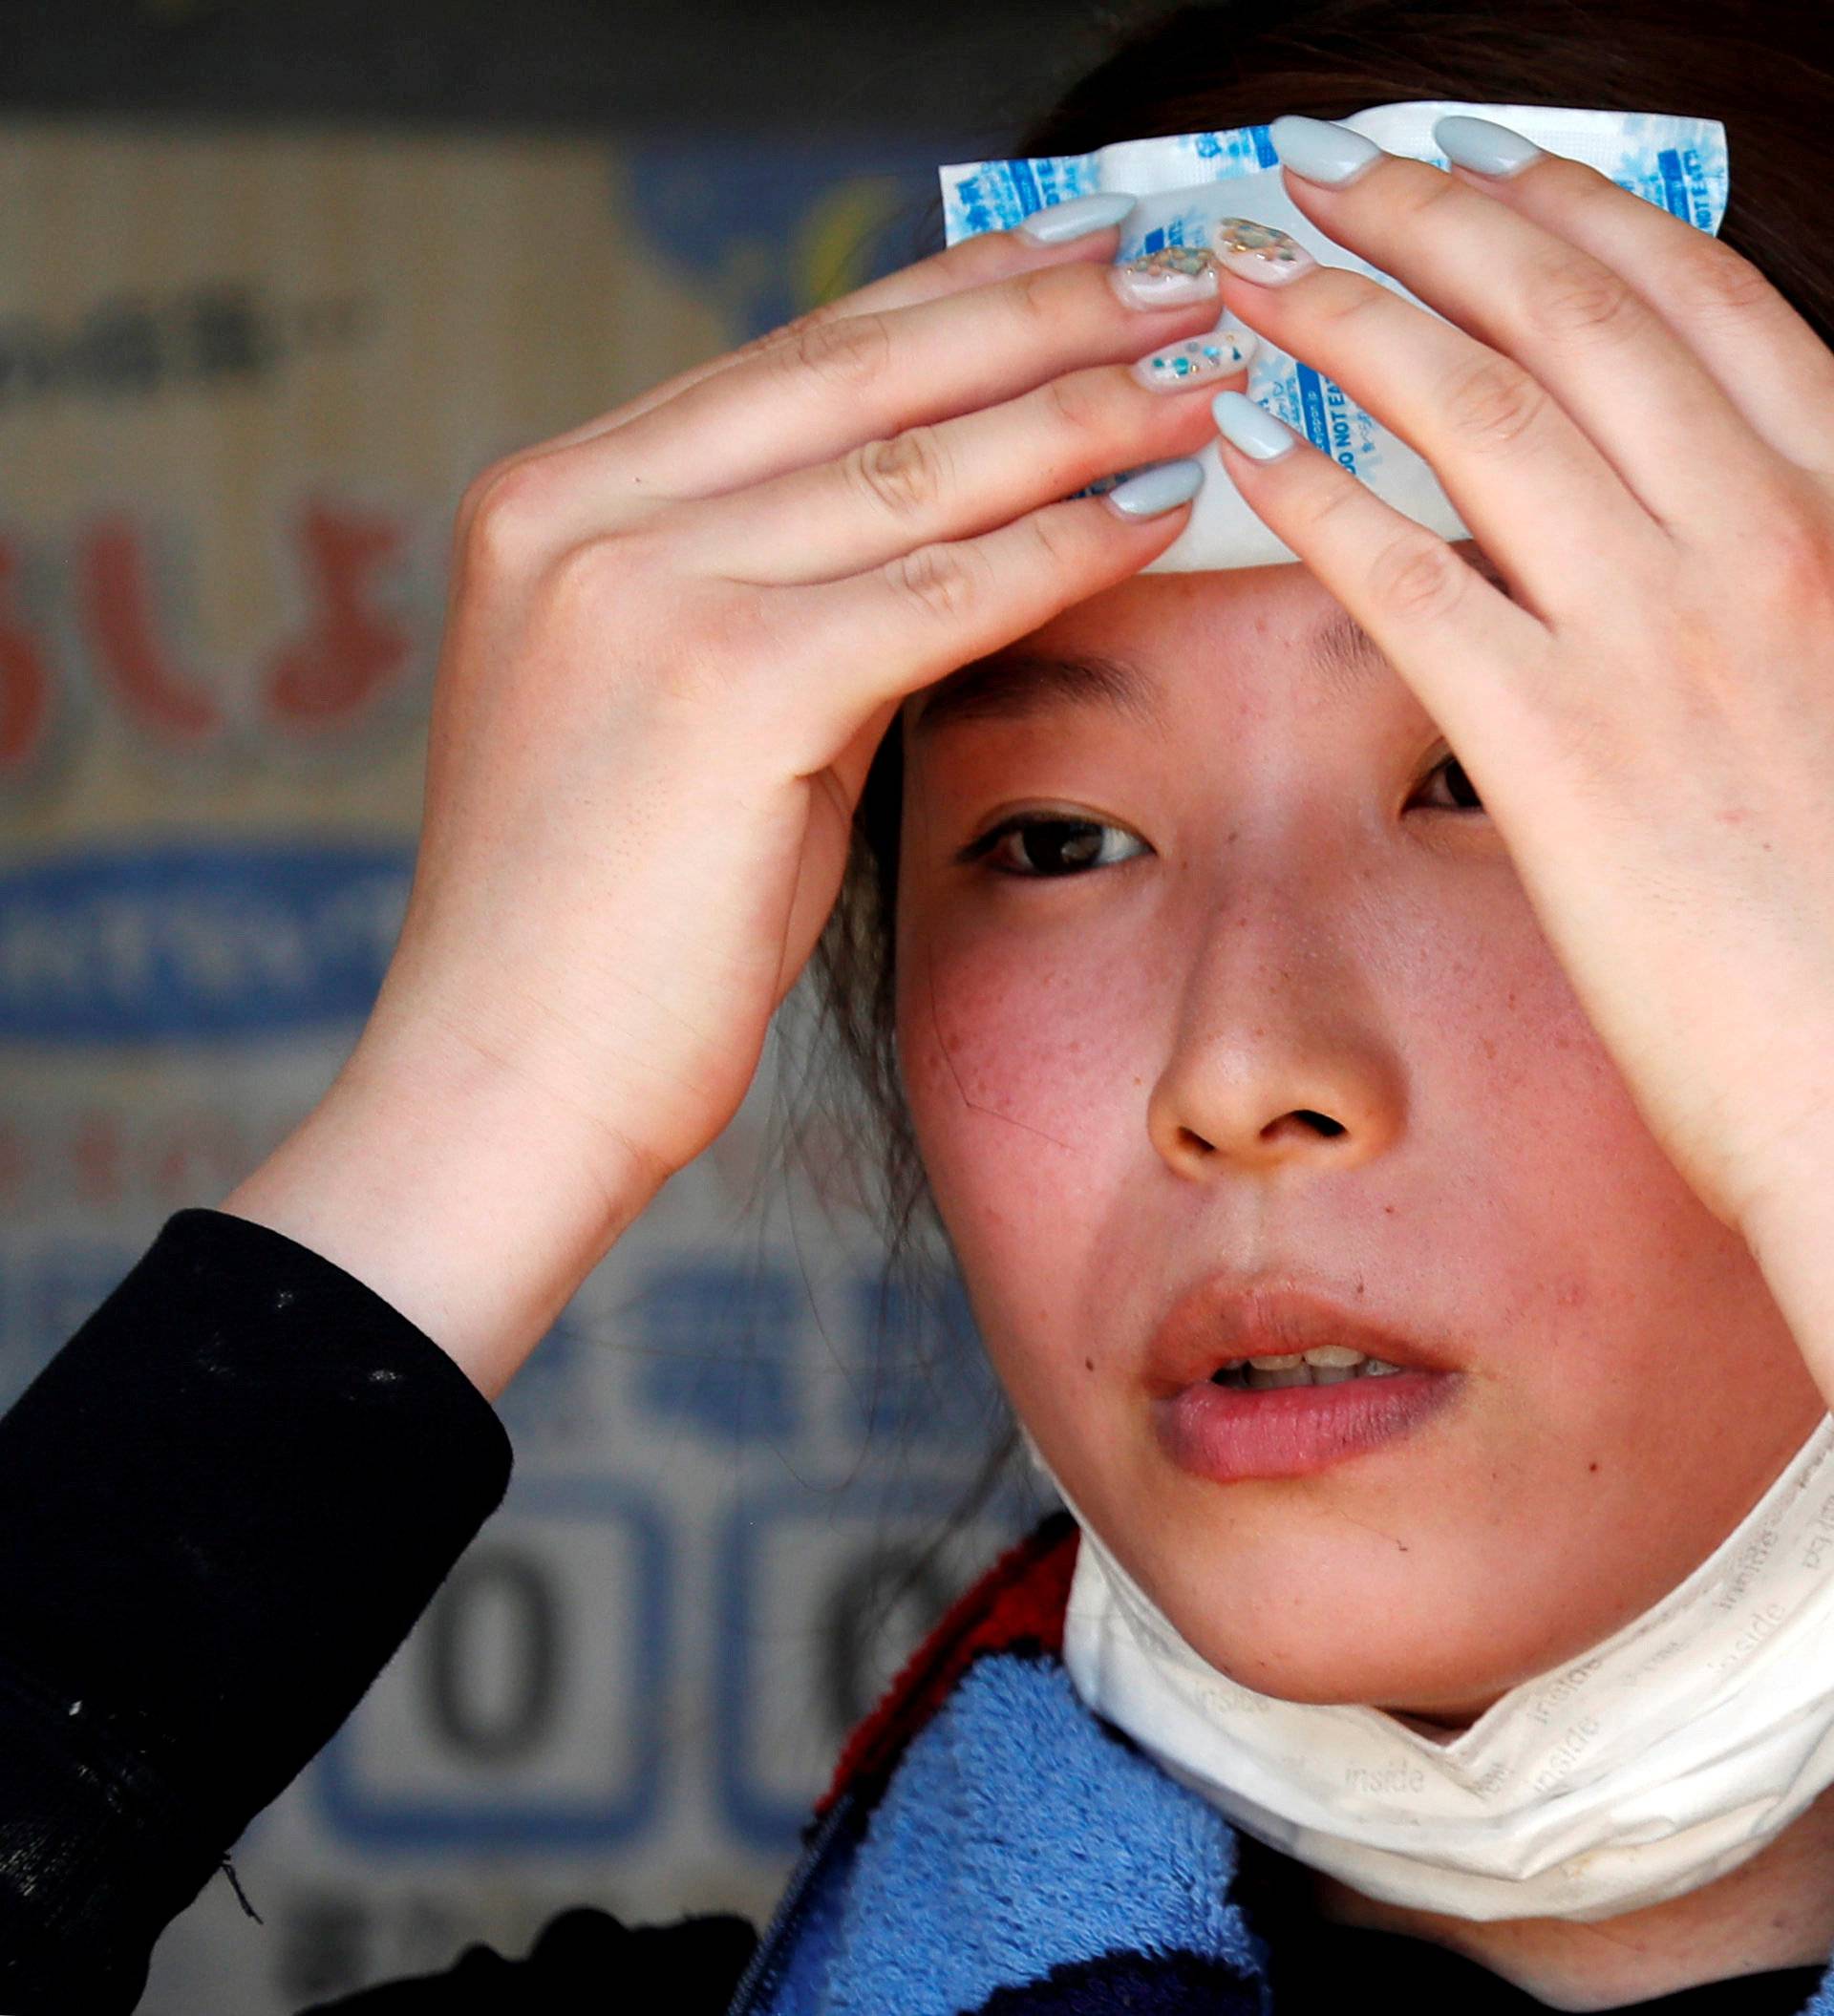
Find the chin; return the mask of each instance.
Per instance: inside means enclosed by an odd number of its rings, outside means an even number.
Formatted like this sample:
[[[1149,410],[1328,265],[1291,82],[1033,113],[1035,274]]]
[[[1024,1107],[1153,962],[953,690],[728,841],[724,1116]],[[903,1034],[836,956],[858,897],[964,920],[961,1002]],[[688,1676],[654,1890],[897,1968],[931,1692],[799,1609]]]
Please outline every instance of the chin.
[[[1465,1728],[1507,1689],[1507,1685],[1474,1683],[1470,1674],[1426,1673],[1398,1647],[1394,1657],[1370,1656],[1367,1650],[1310,1645],[1286,1658],[1264,1647],[1247,1657],[1231,1657],[1224,1646],[1213,1652],[1199,1645],[1196,1648],[1214,1666],[1240,1685],[1274,1699],[1304,1705],[1372,1706],[1389,1713],[1458,1729]]]
[[[1349,1589],[1325,1586],[1318,1602],[1273,1606],[1254,1602],[1233,1604],[1226,1621],[1209,1604],[1196,1617],[1160,1598],[1162,1608],[1200,1657],[1239,1685],[1276,1699],[1311,1705],[1361,1705],[1462,1728],[1509,1688],[1555,1662],[1522,1649],[1520,1656],[1482,1634],[1470,1607],[1447,1599],[1425,1603],[1358,1602]],[[1446,1619],[1462,1615],[1471,1620],[1464,1630],[1447,1636]]]

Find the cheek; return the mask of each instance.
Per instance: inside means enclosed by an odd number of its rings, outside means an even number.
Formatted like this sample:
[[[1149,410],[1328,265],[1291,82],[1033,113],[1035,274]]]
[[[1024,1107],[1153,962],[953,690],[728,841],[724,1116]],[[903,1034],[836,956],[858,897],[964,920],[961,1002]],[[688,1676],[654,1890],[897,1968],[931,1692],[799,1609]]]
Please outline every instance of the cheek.
[[[1408,982],[1406,1110],[1392,1146],[1387,1195],[1415,1229],[1383,1241],[1392,1271],[1433,1285],[1426,1296],[1470,1337],[1486,1405],[1461,1448],[1446,1451],[1446,1492],[1498,1532],[1533,1531],[1538,1545],[1504,1581],[1551,1616],[1563,1609],[1583,1643],[1674,1583],[1733,1525],[1813,1425],[1823,1404],[1747,1246],[1696,1198],[1644,1123],[1626,1083],[1525,907],[1517,931],[1492,927],[1430,972],[1424,961]]]
[[[912,928],[899,944],[899,1054],[907,1103],[929,1188],[963,1273],[990,1355],[1020,1410],[1029,1412],[1040,1381],[1063,1398],[1056,1375],[1083,1350],[1097,1284],[1123,1279],[1155,1250],[1158,1229],[1140,1206],[1151,1149],[1143,1119],[1155,1061],[1154,1031],[1168,989],[1134,943],[1125,959],[1105,958],[1085,930],[1068,932],[1055,950],[1035,929],[1023,935],[954,924],[938,940]]]
[[[945,1181],[977,1179],[974,1172],[1015,1159],[1038,1174],[1038,1158],[1055,1167],[1099,1154],[1123,1114],[1140,1112],[1149,1063],[1149,1019],[1154,989],[1134,944],[1125,962],[1110,962],[1076,933],[1004,935],[995,928],[965,926],[939,940],[911,931],[907,954],[900,948],[899,1050],[910,1105],[933,1177]]]
[[[1390,998],[1390,1010],[1406,1002],[1404,1024],[1391,1023],[1406,1047],[1404,1112],[1388,1158],[1397,1195],[1411,1198],[1418,1234],[1405,1255],[1422,1274],[1436,1254],[1447,1279],[1461,1280],[1460,1313],[1490,1344],[1489,1366],[1523,1393],[1539,1389],[1541,1417],[1564,1434],[1586,1417],[1611,1423],[1632,1466],[1660,1467],[1648,1425],[1664,1412],[1694,1434],[1702,1389],[1728,1390],[1753,1377],[1792,1384],[1796,1368],[1747,1247],[1703,1206],[1645,1125],[1624,1079],[1519,896],[1518,929],[1498,912],[1451,957],[1436,961],[1419,940],[1419,966]]]

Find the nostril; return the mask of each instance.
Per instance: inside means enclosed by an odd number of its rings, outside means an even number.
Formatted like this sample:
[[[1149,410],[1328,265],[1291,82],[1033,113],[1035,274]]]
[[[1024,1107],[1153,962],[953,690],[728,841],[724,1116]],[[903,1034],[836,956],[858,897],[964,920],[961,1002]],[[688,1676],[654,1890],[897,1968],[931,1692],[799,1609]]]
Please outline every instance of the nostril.
[[[1294,1109],[1269,1123],[1263,1131],[1263,1137],[1269,1141],[1279,1141],[1296,1131],[1307,1131],[1321,1135],[1328,1138],[1342,1135],[1347,1131],[1343,1125],[1327,1115],[1310,1109]]]

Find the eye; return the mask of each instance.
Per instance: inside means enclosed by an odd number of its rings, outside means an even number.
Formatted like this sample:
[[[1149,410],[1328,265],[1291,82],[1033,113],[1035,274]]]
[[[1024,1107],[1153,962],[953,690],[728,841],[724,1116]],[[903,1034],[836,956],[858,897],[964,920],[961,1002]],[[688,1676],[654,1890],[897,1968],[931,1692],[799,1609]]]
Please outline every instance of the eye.
[[[1074,879],[1088,868],[1113,866],[1150,849],[1117,824],[1075,817],[1024,812],[1008,817],[958,851],[954,860],[967,866],[987,859],[992,871],[1025,879]],[[1430,811],[1482,812],[1482,802],[1461,761],[1449,751],[1423,777],[1421,786],[1442,776],[1454,802],[1424,807]],[[1104,842],[1103,836],[1119,836],[1121,842],[1135,841],[1136,854],[1118,854]]]
[[[1078,817],[1026,812],[1010,816],[958,851],[955,861],[969,865],[988,857],[991,871],[1025,879],[1073,879],[1087,868],[1117,865],[1120,859],[1104,843],[1104,836],[1118,836],[1123,844],[1135,838],[1112,823]],[[1144,842],[1136,843],[1143,852]]]
[[[1446,811],[1482,811],[1482,801],[1464,768],[1456,755],[1449,752],[1428,774],[1423,783],[1441,775],[1445,777],[1448,789],[1456,798],[1462,798],[1464,802],[1428,807],[1427,809]]]

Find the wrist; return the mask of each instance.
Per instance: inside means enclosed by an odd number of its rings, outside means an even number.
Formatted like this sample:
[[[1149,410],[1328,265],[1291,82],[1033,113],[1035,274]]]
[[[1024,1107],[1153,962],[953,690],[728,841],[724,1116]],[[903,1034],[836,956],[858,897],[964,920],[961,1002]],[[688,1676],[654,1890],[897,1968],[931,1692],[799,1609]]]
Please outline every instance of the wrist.
[[[469,1045],[425,1026],[387,1034],[373,1025],[307,1120],[218,1207],[288,1235],[359,1279],[450,1353],[487,1399],[496,1400],[582,1284],[668,1178],[540,1080],[509,1070]]]

